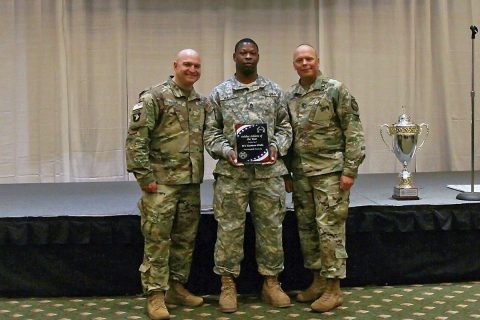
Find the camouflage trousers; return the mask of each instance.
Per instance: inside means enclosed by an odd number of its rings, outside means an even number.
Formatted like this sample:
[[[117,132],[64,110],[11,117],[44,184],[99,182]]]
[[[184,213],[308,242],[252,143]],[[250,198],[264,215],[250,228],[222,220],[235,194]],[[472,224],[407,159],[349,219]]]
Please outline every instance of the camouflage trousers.
[[[144,237],[144,259],[139,269],[141,276],[142,287],[145,293],[154,290],[160,290],[164,291],[168,289],[168,280],[172,279],[185,284],[188,280],[200,215],[200,184],[187,184],[185,185],[159,185],[156,193],[143,193],[138,205],[141,212],[141,230]]]
[[[304,176],[295,176],[293,197],[298,226],[300,240],[304,261],[304,266],[308,269],[319,271],[322,276],[328,278],[346,278],[346,263],[347,255],[345,247],[345,225],[348,214],[349,196],[349,191],[342,191],[339,187],[340,172],[333,173],[310,177]]]
[[[249,205],[255,231],[256,247],[256,257],[259,273],[263,275],[277,275],[284,269],[284,257],[282,239],[282,224],[285,214],[285,197],[283,179],[279,177],[260,179],[252,177],[244,179],[235,179],[225,176],[218,176],[214,185],[214,215],[218,223],[214,257],[215,264],[214,273],[221,275],[231,275],[238,278],[240,271],[240,264],[244,256],[243,247],[247,204]]]

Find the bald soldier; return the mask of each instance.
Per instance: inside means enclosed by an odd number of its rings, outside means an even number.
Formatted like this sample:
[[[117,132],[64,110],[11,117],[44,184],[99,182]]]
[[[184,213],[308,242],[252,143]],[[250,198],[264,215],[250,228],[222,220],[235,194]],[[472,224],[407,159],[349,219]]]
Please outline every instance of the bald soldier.
[[[301,302],[312,302],[312,309],[319,312],[325,312],[342,305],[343,297],[340,287],[340,279],[346,277],[345,225],[349,207],[349,191],[355,181],[359,167],[365,156],[364,134],[359,116],[359,109],[355,99],[341,82],[326,77],[319,71],[319,58],[314,48],[309,45],[301,45],[295,49],[293,57],[293,66],[300,78],[298,82],[292,86],[286,95],[294,136],[289,155],[288,167],[293,176],[293,197],[305,267],[313,272],[313,281],[308,288],[297,295],[297,300]],[[292,191],[292,181],[287,175],[285,183],[287,191]]]
[[[179,304],[191,307],[199,306],[203,303],[203,299],[191,293],[183,286],[188,280],[200,214],[200,184],[203,178],[203,132],[206,103],[206,99],[195,92],[193,85],[201,76],[201,61],[198,53],[190,48],[179,52],[173,64],[174,74],[166,81],[140,92],[138,103],[132,109],[126,144],[127,170],[133,173],[142,191],[142,196],[138,204],[141,214],[141,230],[144,237],[144,259],[139,269],[144,292],[147,296],[147,312],[150,319],[170,319],[166,304]]]

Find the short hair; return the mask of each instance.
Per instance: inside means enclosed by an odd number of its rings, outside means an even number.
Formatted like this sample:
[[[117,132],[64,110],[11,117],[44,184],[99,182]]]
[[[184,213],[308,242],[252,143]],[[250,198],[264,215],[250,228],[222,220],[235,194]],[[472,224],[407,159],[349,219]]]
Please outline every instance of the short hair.
[[[257,43],[252,39],[250,38],[244,38],[240,40],[236,43],[234,50],[234,52],[237,52],[242,43],[250,43],[254,45],[256,48],[258,52],[259,50]]]

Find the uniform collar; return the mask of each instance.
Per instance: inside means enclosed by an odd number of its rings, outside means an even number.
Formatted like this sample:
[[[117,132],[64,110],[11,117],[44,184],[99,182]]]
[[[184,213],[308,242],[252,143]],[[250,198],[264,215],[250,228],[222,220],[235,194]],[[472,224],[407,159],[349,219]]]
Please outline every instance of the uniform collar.
[[[199,95],[196,92],[194,88],[192,88],[192,91],[191,91],[189,96],[187,96],[184,92],[173,80],[174,75],[170,75],[168,79],[167,78],[167,83],[168,83],[172,91],[173,95],[177,98],[185,97],[188,98],[189,102],[191,100],[199,99]]]
[[[306,90],[301,86],[299,82],[297,82],[294,86],[293,91],[292,91],[294,95],[303,95],[309,92],[316,90],[320,90],[324,88],[327,81],[327,78],[323,75],[321,71],[319,71],[319,73],[314,83]]]
[[[247,89],[251,91],[252,91],[256,90],[260,88],[264,88],[267,84],[267,82],[265,78],[259,75],[253,84],[246,85],[238,81],[234,75],[231,79],[232,84],[233,82],[232,88],[234,91]]]

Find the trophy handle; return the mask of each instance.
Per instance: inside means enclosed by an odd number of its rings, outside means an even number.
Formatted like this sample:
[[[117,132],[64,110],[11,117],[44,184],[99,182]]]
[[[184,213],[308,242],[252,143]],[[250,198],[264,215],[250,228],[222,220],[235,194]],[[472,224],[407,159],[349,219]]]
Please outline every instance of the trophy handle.
[[[389,150],[393,152],[393,148],[391,144],[388,144],[384,138],[383,132],[383,128],[386,127],[389,131],[390,127],[388,124],[384,124],[380,126],[380,134],[382,139],[384,143],[387,147]]]
[[[426,131],[424,135],[423,140],[419,146],[418,145],[417,149],[423,148],[422,147],[427,138],[429,134],[429,125],[425,123],[420,123],[422,124],[419,124],[420,131],[420,135],[425,129]]]

